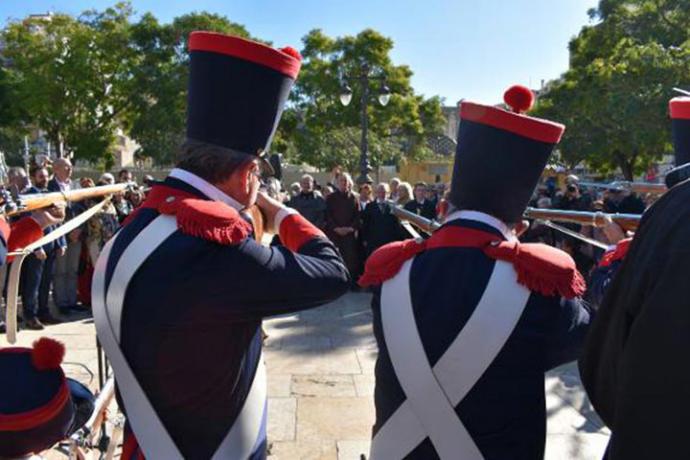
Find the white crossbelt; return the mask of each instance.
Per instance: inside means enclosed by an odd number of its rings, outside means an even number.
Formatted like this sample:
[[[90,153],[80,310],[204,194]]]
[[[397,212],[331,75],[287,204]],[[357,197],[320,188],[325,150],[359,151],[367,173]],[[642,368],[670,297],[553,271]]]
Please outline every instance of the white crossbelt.
[[[181,460],[183,457],[158,416],[136,378],[120,348],[120,324],[125,295],[129,283],[138,269],[151,254],[170,236],[177,230],[176,218],[172,216],[161,215],[152,221],[127,247],[116,265],[107,293],[105,287],[107,263],[115,238],[111,239],[104,248],[97,262],[94,273],[92,301],[94,318],[99,338],[113,367],[116,380],[130,424],[144,455],[151,459]],[[266,403],[266,370],[261,355],[249,393],[237,418],[213,456],[212,460],[246,460],[253,452],[260,434]]]
[[[520,318],[530,296],[530,291],[517,283],[517,275],[511,263],[497,261],[481,299],[471,317],[450,346],[432,369],[429,362],[415,321],[410,292],[410,273],[413,259],[406,262],[395,277],[383,284],[381,294],[381,318],[385,340],[396,376],[407,398],[379,430],[372,441],[370,460],[389,460],[402,459],[413,451],[428,436],[441,460],[482,460],[483,456],[456,413],[455,408],[464,398],[491,364],[512,333]]]
[[[7,341],[12,344],[16,342],[17,328],[17,310],[18,294],[21,270],[25,258],[36,250],[49,243],[54,241],[79,227],[96,214],[106,205],[110,202],[110,197],[100,202],[36,241],[23,248],[8,254],[8,256],[16,256],[12,263],[8,281],[7,294],[6,325],[6,331]]]

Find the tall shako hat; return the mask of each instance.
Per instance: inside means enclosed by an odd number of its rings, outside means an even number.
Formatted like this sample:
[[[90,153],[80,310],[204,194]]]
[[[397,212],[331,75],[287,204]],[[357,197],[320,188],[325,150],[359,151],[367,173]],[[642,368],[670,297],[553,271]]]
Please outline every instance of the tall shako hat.
[[[459,132],[449,201],[459,209],[485,212],[510,224],[520,220],[555,144],[559,142],[565,128],[560,124],[521,114],[530,109],[534,101],[534,95],[527,87],[513,86],[504,93],[504,101],[513,111],[508,111],[497,107],[468,102],[461,102]]]
[[[198,31],[191,33],[189,38],[190,66],[187,123],[187,139],[207,143],[244,153],[263,157],[263,153],[268,149],[280,119],[291,88],[300,70],[301,56],[292,48],[275,49],[266,45],[238,37],[209,32]]]
[[[51,339],[42,338],[33,343],[33,348],[21,348],[17,347],[0,349],[0,457],[18,457],[40,452],[50,447],[67,436],[75,414],[67,381],[60,365],[65,352],[63,344]]]
[[[675,168],[666,175],[666,183],[669,188],[677,183],[690,177],[690,97],[677,97],[670,100],[669,105],[669,110],[672,123],[672,135],[674,148],[675,162]]]

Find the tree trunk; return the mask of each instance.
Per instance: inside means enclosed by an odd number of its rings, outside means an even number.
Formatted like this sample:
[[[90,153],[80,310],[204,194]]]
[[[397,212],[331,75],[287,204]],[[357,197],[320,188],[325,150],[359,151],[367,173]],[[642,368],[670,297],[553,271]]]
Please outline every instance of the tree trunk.
[[[634,179],[633,167],[633,163],[628,161],[623,161],[621,164],[621,169],[623,173],[625,180],[629,181],[633,181]]]
[[[626,158],[622,153],[618,152],[614,152],[614,156],[617,158],[617,162],[624,176],[625,180],[629,181],[633,181],[634,175],[634,166],[637,155],[635,155],[630,158]]]

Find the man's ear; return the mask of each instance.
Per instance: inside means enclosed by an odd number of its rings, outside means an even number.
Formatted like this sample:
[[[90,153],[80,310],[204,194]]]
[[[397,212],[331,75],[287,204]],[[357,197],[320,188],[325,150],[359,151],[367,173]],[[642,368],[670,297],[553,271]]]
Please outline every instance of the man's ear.
[[[238,170],[241,188],[245,193],[249,193],[251,188],[251,176],[255,167],[255,164],[252,160],[246,163]]]

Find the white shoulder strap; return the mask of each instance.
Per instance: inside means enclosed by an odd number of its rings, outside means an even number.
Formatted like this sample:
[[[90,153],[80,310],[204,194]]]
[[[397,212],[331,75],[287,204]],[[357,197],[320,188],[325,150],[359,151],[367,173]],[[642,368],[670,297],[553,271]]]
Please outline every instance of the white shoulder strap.
[[[95,266],[92,287],[92,304],[94,319],[99,339],[105,350],[113,368],[130,424],[144,455],[148,458],[164,458],[172,460],[183,460],[182,456],[158,416],[130,367],[119,346],[120,314],[116,314],[114,319],[110,317],[106,300],[106,292],[105,288],[107,263],[116,236],[106,244]],[[140,264],[156,248],[177,229],[174,217],[159,216],[140,233],[136,240],[149,242],[143,252],[135,255],[137,259],[129,259],[133,262],[139,261],[138,266],[133,266],[129,278],[125,280],[127,284]],[[120,261],[127,261],[132,244],[122,255]],[[126,285],[118,288],[126,292]],[[116,280],[114,275],[111,287]]]
[[[435,366],[431,368],[415,322],[410,293],[410,271],[413,261],[409,260],[394,278],[383,284],[381,295],[381,313],[384,336],[395,372],[407,399],[386,422],[377,433],[372,443],[371,460],[401,459],[405,457],[428,436],[441,459],[482,460],[482,455],[456,413],[454,408],[469,392],[496,357],[512,333],[529,299],[530,291],[517,283],[517,276],[511,264],[497,260],[481,300],[467,323],[454,341]]]

